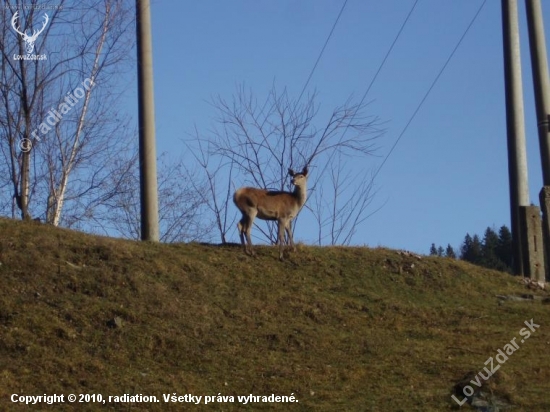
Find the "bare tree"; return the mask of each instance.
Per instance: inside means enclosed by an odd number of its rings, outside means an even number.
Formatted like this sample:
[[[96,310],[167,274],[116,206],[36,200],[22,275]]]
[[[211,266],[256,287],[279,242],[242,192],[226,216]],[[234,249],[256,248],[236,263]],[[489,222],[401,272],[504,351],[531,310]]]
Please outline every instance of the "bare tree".
[[[338,242],[349,243],[358,224],[363,221],[373,194],[371,181],[364,183],[359,175],[352,185],[347,183],[346,191],[352,191],[354,198],[350,201],[334,198],[343,192],[342,173],[352,173],[345,168],[343,160],[351,156],[365,158],[374,152],[374,141],[382,134],[378,118],[366,114],[367,104],[354,102],[350,99],[327,114],[324,122],[319,121],[321,109],[315,102],[317,96],[314,92],[302,102],[290,98],[286,89],[279,93],[274,85],[265,100],[260,101],[242,85],[230,101],[218,96],[212,99],[212,104],[217,113],[213,129],[205,135],[197,135],[197,140],[202,142],[199,149],[201,159],[219,159],[220,176],[228,176],[226,167],[233,167],[231,177],[254,187],[282,190],[290,187],[287,177],[288,168],[310,166],[312,179],[310,192],[315,196],[322,194],[326,185],[332,183],[334,201],[328,213],[325,207],[316,209],[316,217],[320,227],[319,242],[334,243]],[[275,225],[268,223],[259,228],[265,240],[276,244],[277,234]],[[324,233],[328,227],[331,232],[327,239]],[[319,205],[325,204],[323,199],[317,199]]]
[[[345,166],[346,162],[341,156],[337,156],[332,159],[328,172],[328,176],[323,184],[317,184],[317,190],[312,197],[312,206],[309,207],[317,222],[317,242],[320,246],[324,244],[337,245],[349,245],[359,226],[363,222],[375,212],[369,212],[368,208],[371,204],[375,194],[374,179],[367,170],[352,170]]]
[[[158,177],[160,241],[168,243],[190,241],[212,241],[215,222],[211,219],[205,218],[207,206],[205,194],[210,190],[208,180],[198,174],[189,171],[182,160],[171,160],[165,152],[160,156]],[[140,240],[140,214],[139,177],[137,163],[137,150],[134,149],[131,162],[123,161],[113,166],[119,177],[113,177],[112,184],[117,185],[115,195],[104,201],[102,210],[96,221],[98,230],[107,233],[115,233],[123,237]]]
[[[2,45],[0,83],[0,149],[5,161],[2,167],[1,187],[10,181],[13,197],[11,212],[13,217],[18,209],[25,220],[35,215],[54,225],[74,225],[79,219],[92,216],[99,204],[115,194],[107,166],[115,161],[117,154],[127,146],[132,134],[127,132],[129,119],[114,109],[122,90],[115,85],[129,69],[133,31],[133,16],[131,5],[122,0],[96,0],[67,2],[62,0],[47,10],[36,0],[26,2],[18,1],[6,1],[0,13],[3,23],[0,33]],[[28,36],[34,39],[33,55],[29,53]],[[6,197],[4,192],[1,202],[5,211]]]
[[[222,244],[226,244],[228,233],[232,225],[236,220],[234,216],[230,217],[229,207],[232,197],[232,177],[234,169],[233,161],[226,164],[226,160],[222,158],[215,159],[209,155],[208,149],[203,146],[204,143],[198,137],[198,133],[195,128],[195,138],[196,147],[188,143],[186,145],[192,154],[197,164],[204,174],[205,181],[190,178],[189,181],[195,191],[201,198],[203,203],[207,208],[209,212],[213,214],[213,219]],[[194,173],[188,172],[188,175],[194,177]]]

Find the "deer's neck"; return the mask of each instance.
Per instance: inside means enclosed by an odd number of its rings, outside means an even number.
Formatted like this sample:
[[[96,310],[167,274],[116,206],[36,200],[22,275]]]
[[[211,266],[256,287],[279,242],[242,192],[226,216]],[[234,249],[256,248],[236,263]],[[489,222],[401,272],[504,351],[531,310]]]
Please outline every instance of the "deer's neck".
[[[307,188],[306,184],[301,186],[296,186],[293,192],[293,195],[297,200],[300,206],[300,208],[305,204],[307,197]]]

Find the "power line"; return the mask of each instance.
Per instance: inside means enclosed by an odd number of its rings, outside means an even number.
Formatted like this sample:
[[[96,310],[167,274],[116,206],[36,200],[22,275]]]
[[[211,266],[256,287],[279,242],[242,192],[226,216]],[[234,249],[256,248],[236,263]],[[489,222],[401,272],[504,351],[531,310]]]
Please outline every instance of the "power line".
[[[385,56],[368,86],[360,101],[359,106],[360,108],[368,94],[375,82],[378,76],[382,70],[392,51],[402,33],[417,5],[420,0],[415,0],[415,1],[397,33]],[[342,138],[343,138],[351,125],[355,117],[356,113],[354,113],[351,117],[342,134]],[[375,176],[373,176],[372,179],[373,181]],[[326,164],[324,168],[328,167]]]
[[[348,0],[345,0],[335,21],[330,32],[316,61],[307,79],[306,83],[305,83],[297,101],[297,103],[300,101],[312,77],[329,42],[337,25],[344,10],[347,4]]]
[[[484,0],[483,2],[470,22],[465,31],[454,48],[441,69],[435,78],[428,90],[423,97],[407,123],[395,142],[379,167],[373,175],[372,180],[374,180],[393,152],[399,142],[418,113],[448,65],[471,28],[488,0]]]
[[[415,1],[398,32],[373,78],[359,103],[362,104],[376,80],[403,31],[411,16],[419,1],[420,0],[415,0]],[[345,0],[336,19],[319,55],[304,85],[297,101],[298,102],[300,101],[320,61],[338,23],[349,0]],[[349,125],[349,123],[344,132],[344,135]],[[353,119],[352,117],[350,124]]]
[[[396,36],[386,54],[383,60],[377,70],[373,78],[363,96],[360,102],[360,106],[363,103],[366,97],[376,80],[378,76],[385,64],[392,51],[403,31],[419,1],[420,0],[416,0],[405,19],[400,28]],[[349,124],[344,132],[348,130]],[[351,118],[350,125],[353,120],[353,118]]]
[[[345,8],[349,0],[344,0],[344,2],[335,21],[327,38],[311,71],[296,102],[295,107],[297,107],[316,69],[332,36],[336,27]],[[269,100],[269,97],[265,102],[260,112],[262,114]]]

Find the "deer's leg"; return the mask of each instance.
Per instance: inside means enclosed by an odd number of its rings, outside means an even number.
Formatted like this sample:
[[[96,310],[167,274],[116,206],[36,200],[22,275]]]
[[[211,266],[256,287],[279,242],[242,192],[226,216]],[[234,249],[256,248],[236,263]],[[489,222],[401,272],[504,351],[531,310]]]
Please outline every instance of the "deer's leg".
[[[247,223],[245,229],[248,249],[247,253],[251,254],[249,255],[253,255],[255,254],[252,248],[251,234],[251,230],[253,225],[253,222],[256,216],[257,212],[251,212],[247,217]]]
[[[289,221],[286,226],[286,232],[288,237],[289,243],[295,253],[296,249],[295,245],[293,241],[293,236],[292,229],[291,225],[292,225],[291,221]]]
[[[248,254],[253,254],[251,247],[252,246],[250,238],[251,221],[250,216],[243,213],[241,220],[237,224],[240,239],[245,253]],[[245,243],[245,235],[247,240]]]
[[[245,242],[244,235],[246,228],[247,217],[243,214],[242,219],[238,222],[237,226],[241,243],[246,253],[247,250]]]
[[[278,231],[279,251],[279,258],[282,262],[283,258],[284,240],[285,230],[287,227],[288,222],[279,220],[278,223]]]

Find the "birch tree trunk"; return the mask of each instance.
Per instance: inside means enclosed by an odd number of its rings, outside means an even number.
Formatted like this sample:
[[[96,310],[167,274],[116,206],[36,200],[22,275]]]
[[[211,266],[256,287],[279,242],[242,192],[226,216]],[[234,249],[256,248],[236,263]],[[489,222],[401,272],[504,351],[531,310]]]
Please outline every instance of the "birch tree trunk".
[[[99,71],[100,57],[107,34],[109,26],[110,13],[110,5],[106,2],[106,11],[101,36],[97,45],[95,57],[92,69],[89,78],[91,81],[90,88],[86,89],[82,108],[78,117],[78,121],[71,150],[68,158],[62,160],[62,165],[61,178],[58,186],[53,188],[55,201],[52,214],[52,221],[48,222],[55,226],[59,225],[63,208],[67,186],[69,181],[69,177],[75,165],[75,160],[80,147],[80,141],[84,126],[85,119],[87,114],[94,83],[94,79]]]
[[[0,154],[6,162],[0,162],[0,188],[11,186],[13,195],[8,197],[4,191],[0,191],[0,213],[15,215],[18,209],[22,218],[29,219],[35,216],[53,225],[78,226],[85,220],[94,221],[100,213],[103,204],[114,196],[117,185],[113,180],[115,166],[123,170],[125,165],[115,162],[118,154],[128,148],[135,133],[129,126],[130,118],[116,110],[118,100],[124,91],[119,85],[125,74],[132,69],[134,26],[133,3],[122,0],[91,0],[68,2],[60,0],[54,8],[44,9],[37,0],[25,1],[17,0],[0,9],[0,42],[3,46],[0,52]],[[40,27],[44,27],[34,43],[34,52],[45,59],[14,59],[13,55],[25,55],[23,37],[11,27],[16,12],[18,31],[30,33]]]

